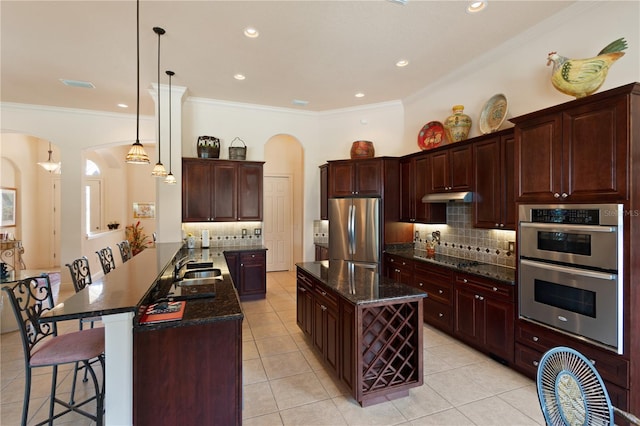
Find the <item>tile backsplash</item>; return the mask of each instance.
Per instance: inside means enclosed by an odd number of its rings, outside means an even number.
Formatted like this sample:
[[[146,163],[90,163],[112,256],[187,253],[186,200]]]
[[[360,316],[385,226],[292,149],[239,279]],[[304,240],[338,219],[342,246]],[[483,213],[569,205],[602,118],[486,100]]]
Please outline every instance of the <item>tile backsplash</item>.
[[[202,230],[209,229],[210,247],[247,246],[245,245],[258,246],[263,246],[263,222],[216,222],[214,223],[206,222],[200,223],[183,223],[182,226],[183,239],[190,233],[196,237],[196,247],[201,247],[201,242]],[[259,229],[259,235],[256,235],[256,229]],[[243,236],[243,230],[245,230],[245,234]]]
[[[473,227],[472,212],[473,205],[469,203],[447,203],[447,225],[430,225],[416,224],[414,228],[414,249],[425,249],[428,242],[433,241],[433,232],[440,231],[440,244],[436,246],[436,253],[492,264],[515,268],[516,261],[515,254],[509,251],[509,242],[515,242],[515,231],[481,229]]]
[[[314,235],[313,239],[314,243],[328,244],[328,220],[313,220],[313,229]]]

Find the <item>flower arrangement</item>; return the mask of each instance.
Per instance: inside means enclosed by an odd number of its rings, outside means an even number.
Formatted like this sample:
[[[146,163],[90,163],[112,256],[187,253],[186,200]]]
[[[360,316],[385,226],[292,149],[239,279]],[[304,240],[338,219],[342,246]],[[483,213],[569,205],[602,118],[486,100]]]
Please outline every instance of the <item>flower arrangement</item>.
[[[127,225],[125,230],[126,232],[126,237],[130,244],[132,252],[134,256],[153,244],[149,240],[149,236],[144,233],[143,228],[140,224],[140,221],[135,222],[137,223],[131,225]]]

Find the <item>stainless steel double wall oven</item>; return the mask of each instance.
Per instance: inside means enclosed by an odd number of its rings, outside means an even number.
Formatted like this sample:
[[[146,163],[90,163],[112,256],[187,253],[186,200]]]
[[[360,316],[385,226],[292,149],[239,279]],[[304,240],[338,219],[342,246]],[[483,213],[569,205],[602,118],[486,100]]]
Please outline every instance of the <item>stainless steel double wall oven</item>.
[[[623,206],[619,204],[577,205],[566,204],[562,205],[519,205],[519,312],[520,318],[536,322],[574,335],[621,354],[623,343],[622,263],[623,255]]]

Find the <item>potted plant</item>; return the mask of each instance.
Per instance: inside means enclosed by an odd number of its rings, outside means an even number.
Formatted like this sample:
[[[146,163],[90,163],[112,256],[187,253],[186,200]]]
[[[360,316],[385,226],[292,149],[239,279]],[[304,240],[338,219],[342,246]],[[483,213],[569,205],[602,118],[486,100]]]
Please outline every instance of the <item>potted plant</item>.
[[[142,251],[146,248],[152,245],[152,243],[149,239],[149,236],[144,233],[143,228],[140,224],[140,221],[135,222],[137,223],[131,225],[127,225],[125,230],[126,232],[126,237],[129,242],[132,251],[132,255],[134,256]]]

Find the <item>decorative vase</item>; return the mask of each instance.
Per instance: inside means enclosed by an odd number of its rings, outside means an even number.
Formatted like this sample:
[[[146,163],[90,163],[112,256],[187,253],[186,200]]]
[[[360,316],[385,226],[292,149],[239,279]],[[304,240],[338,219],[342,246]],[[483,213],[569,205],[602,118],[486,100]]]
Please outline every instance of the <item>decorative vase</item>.
[[[361,140],[353,142],[350,153],[351,159],[360,158],[369,158],[374,157],[375,153],[373,142],[369,141]]]
[[[219,158],[220,150],[220,141],[218,138],[210,136],[199,136],[197,142],[197,153],[199,158]]]
[[[467,139],[472,123],[471,117],[463,113],[464,107],[463,105],[456,105],[452,107],[453,114],[446,119],[444,123],[444,127],[449,141],[449,143],[459,142]]]

